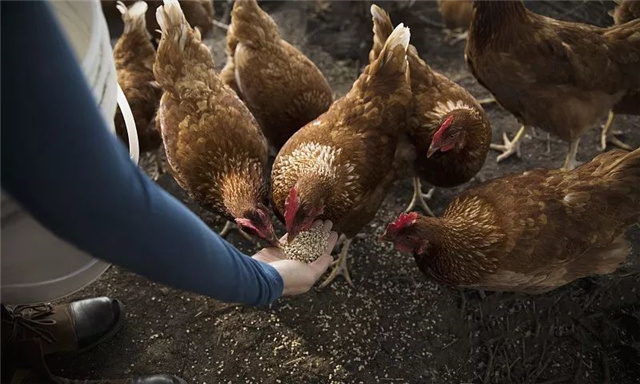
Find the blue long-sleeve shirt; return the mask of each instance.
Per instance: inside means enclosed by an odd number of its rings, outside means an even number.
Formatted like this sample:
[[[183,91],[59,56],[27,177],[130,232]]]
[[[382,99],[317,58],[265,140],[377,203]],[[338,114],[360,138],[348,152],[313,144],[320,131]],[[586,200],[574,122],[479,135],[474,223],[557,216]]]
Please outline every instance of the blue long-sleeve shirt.
[[[121,266],[158,282],[225,301],[259,305],[271,303],[282,294],[283,284],[281,277],[273,267],[244,255],[209,229],[201,220],[177,200],[155,184],[131,162],[124,147],[108,130],[70,47],[49,6],[42,1],[2,2],[1,9],[1,114],[2,132],[1,149],[2,187],[43,225],[60,237],[93,256]]]

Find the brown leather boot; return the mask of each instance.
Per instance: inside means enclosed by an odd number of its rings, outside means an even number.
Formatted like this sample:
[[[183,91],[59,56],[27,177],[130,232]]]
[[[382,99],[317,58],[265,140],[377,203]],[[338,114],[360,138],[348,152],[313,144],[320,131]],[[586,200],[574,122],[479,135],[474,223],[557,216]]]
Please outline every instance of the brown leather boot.
[[[54,306],[50,304],[22,305],[7,307],[2,316],[3,332],[7,329],[12,330],[7,341],[15,347],[30,340],[41,340],[44,354],[49,354],[67,352],[82,352],[92,348],[114,336],[122,328],[124,316],[122,303],[118,300],[104,297],[83,300]]]
[[[44,358],[45,351],[52,353],[66,351],[77,351],[86,350],[104,341],[115,334],[122,326],[122,305],[119,301],[106,298],[84,300],[57,306],[52,306],[47,304],[31,306],[18,306],[11,308],[2,307],[2,324],[3,358],[9,353],[14,359],[12,367],[5,366],[3,361],[3,375],[6,368],[11,368],[11,384],[42,384],[46,383],[57,384],[187,384],[183,379],[172,375],[149,375],[123,379],[109,380],[76,380],[59,377],[51,373]]]

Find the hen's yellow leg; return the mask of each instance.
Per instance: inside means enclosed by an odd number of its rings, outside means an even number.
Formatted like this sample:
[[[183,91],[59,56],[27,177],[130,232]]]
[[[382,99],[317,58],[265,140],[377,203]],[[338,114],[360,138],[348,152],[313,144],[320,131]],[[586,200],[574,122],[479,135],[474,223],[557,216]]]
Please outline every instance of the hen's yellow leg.
[[[157,180],[165,171],[163,164],[162,157],[164,153],[164,148],[162,145],[154,154],[155,165],[157,172],[157,177],[153,180]]]
[[[351,279],[349,274],[347,261],[348,257],[348,252],[352,239],[348,238],[341,234],[341,239],[338,241],[343,243],[338,259],[332,264],[334,267],[327,279],[320,285],[320,288],[323,288],[329,285],[337,276],[342,275],[350,286],[355,287]]]
[[[447,39],[449,45],[452,46],[456,45],[460,42],[467,40],[468,35],[468,31],[461,32],[461,33],[448,30],[447,32],[446,41]]]
[[[580,139],[578,138],[570,143],[570,147],[566,157],[565,162],[561,170],[565,171],[569,171],[574,169],[579,164],[576,159],[576,156],[579,145]]]
[[[417,204],[425,213],[431,216],[435,216],[434,214],[424,199],[428,200],[431,199],[434,192],[436,188],[431,188],[427,194],[423,193],[422,190],[421,182],[419,178],[413,178],[413,190],[414,190],[412,199],[409,205],[405,210],[405,212],[409,212],[414,209]]]
[[[527,126],[523,125],[518,132],[512,142],[504,132],[503,135],[504,144],[491,144],[490,148],[498,151],[502,151],[503,153],[497,157],[497,163],[509,157],[515,153],[518,158],[521,158],[520,145],[521,141],[527,131]]]
[[[627,144],[616,138],[613,132],[611,132],[611,128],[615,119],[615,115],[613,111],[610,111],[608,117],[607,121],[603,127],[601,135],[601,149],[602,151],[606,150],[607,144],[609,142],[618,147],[622,149],[631,151],[633,148]]]
[[[486,105],[496,103],[496,99],[493,97],[489,97],[487,98],[479,99],[477,100],[479,104],[484,105]]]
[[[222,237],[226,237],[231,230],[237,230],[241,236],[242,236],[249,241],[254,242],[254,239],[249,235],[240,229],[237,225],[237,224],[230,221],[227,221],[221,232],[218,234]]]
[[[162,162],[162,153],[164,152],[164,148],[160,147],[157,151],[145,154],[141,154],[139,163],[141,168],[145,169],[152,180],[157,181],[164,172],[164,168]]]

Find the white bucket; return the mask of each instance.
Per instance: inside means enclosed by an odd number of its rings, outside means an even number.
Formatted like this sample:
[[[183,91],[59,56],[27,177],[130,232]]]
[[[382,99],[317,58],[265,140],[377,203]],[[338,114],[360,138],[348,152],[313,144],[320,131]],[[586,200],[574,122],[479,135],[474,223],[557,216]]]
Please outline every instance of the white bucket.
[[[115,134],[114,118],[117,105],[121,109],[128,132],[130,156],[137,165],[139,158],[138,138],[134,120],[125,96],[118,88],[117,77],[110,40],[108,27],[99,0],[76,1],[72,0],[57,0],[49,2],[66,34],[82,67],[84,73],[111,131]]]
[[[3,304],[28,304],[54,300],[68,295],[84,287],[96,279],[111,265],[96,259],[60,239],[43,227],[6,194],[2,192],[1,220],[2,224],[2,237],[1,300]],[[138,138],[130,108],[123,93],[119,89],[107,25],[98,0],[83,1],[57,0],[49,2],[65,32],[73,48],[111,132],[115,134],[114,118],[117,104],[121,108],[127,126],[132,160],[137,164],[139,155]]]

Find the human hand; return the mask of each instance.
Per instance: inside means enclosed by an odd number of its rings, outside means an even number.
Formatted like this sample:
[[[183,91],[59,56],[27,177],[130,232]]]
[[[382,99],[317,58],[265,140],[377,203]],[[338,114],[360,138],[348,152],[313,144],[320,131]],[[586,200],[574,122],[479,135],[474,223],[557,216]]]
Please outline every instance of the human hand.
[[[277,270],[283,281],[283,296],[296,295],[306,293],[325,272],[333,260],[333,258],[330,254],[336,244],[338,237],[337,233],[331,230],[333,224],[330,220],[324,221],[317,220],[312,226],[321,227],[323,232],[329,233],[329,238],[327,248],[325,254],[309,264],[301,261],[287,259],[282,249],[274,247],[265,248],[256,253],[252,258],[269,264]],[[287,234],[281,240],[281,242],[285,241]]]

